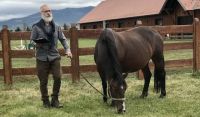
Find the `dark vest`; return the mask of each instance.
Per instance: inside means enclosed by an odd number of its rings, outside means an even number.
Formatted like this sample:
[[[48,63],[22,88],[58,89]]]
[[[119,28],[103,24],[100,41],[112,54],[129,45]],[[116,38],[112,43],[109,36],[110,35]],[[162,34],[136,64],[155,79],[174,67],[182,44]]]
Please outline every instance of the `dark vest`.
[[[38,40],[38,43],[41,43],[39,42],[44,43],[49,43],[52,45],[50,46],[55,46],[54,38],[55,28],[55,24],[53,20],[50,22],[50,26],[52,27],[52,31],[51,32],[47,32],[45,28],[45,23],[43,19],[42,19],[37,23],[32,26],[36,25],[43,31],[47,38],[48,39],[44,39]]]

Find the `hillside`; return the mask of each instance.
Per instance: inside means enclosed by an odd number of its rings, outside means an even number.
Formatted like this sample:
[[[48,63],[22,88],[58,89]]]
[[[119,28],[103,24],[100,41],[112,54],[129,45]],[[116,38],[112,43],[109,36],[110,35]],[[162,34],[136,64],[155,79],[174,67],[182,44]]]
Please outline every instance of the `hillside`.
[[[56,23],[62,26],[64,23],[69,24],[73,23],[77,23],[80,19],[82,17],[89,12],[89,11],[93,9],[95,7],[90,6],[89,7],[75,8],[68,8],[59,10],[55,10],[51,11],[53,12],[54,19]],[[13,19],[5,21],[1,21],[0,23],[0,27],[1,29],[3,25],[9,25],[7,26],[11,29],[16,29],[16,27],[21,27],[22,29],[23,25],[30,26],[40,20],[40,13],[36,13],[26,17]]]

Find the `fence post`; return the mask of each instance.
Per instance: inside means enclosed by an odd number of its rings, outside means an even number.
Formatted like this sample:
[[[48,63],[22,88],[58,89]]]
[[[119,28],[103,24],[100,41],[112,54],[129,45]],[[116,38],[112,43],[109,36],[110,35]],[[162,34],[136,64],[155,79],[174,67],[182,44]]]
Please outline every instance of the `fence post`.
[[[4,77],[4,83],[7,84],[12,84],[12,67],[11,58],[11,54],[10,39],[10,34],[8,28],[7,30],[7,26],[5,26],[2,30],[2,45],[3,61]]]
[[[140,80],[143,80],[144,78],[144,76],[142,70],[138,70],[136,73],[136,77]]]
[[[200,19],[196,18],[194,20],[193,26],[194,25],[193,41],[193,72],[197,72],[199,70],[200,66],[200,46],[199,48],[200,40],[200,25],[199,20]]]
[[[72,28],[71,26],[70,33],[70,43],[71,51],[73,56],[71,60],[71,67],[72,81],[75,82],[80,80],[80,75],[79,71],[80,71],[79,65],[79,61],[78,46],[78,31],[76,27],[74,25]]]
[[[194,20],[193,26],[194,25],[193,41],[193,72],[197,72],[199,70],[200,66],[200,45],[199,47],[200,43],[200,25],[199,20],[200,19],[196,18]]]
[[[143,70],[139,70],[136,72],[136,76],[139,80],[143,80],[144,78],[142,71]],[[135,27],[138,27],[143,25],[141,20],[137,20],[136,23]]]

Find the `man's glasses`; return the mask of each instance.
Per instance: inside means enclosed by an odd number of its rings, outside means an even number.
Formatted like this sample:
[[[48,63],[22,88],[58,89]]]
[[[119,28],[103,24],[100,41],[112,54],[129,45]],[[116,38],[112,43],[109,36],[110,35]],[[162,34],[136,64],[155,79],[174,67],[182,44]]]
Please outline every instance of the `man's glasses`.
[[[46,10],[41,12],[48,13],[46,12],[51,12],[51,10]]]

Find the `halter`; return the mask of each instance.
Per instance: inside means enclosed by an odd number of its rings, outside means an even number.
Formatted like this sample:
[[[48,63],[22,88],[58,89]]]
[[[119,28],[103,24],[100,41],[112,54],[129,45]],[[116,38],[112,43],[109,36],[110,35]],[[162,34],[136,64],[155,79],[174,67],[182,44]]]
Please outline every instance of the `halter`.
[[[127,99],[125,98],[113,98],[110,92],[112,92],[110,90],[111,82],[114,80],[112,79],[109,85],[108,91],[109,93],[110,99],[114,100],[115,101],[125,101]]]
[[[113,98],[110,93],[110,89],[109,91],[110,87],[108,89],[109,95],[111,97],[108,97],[106,96],[93,86],[87,79],[88,78],[86,78],[81,74],[80,74],[87,83],[99,93],[103,96],[107,98],[107,99],[111,99],[117,101],[125,101],[126,98]],[[111,83],[113,79],[112,79],[109,85],[109,87]]]
[[[127,99],[125,98],[113,98],[111,97],[112,100],[117,101],[125,101]]]

